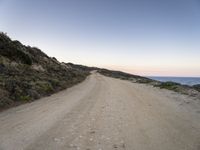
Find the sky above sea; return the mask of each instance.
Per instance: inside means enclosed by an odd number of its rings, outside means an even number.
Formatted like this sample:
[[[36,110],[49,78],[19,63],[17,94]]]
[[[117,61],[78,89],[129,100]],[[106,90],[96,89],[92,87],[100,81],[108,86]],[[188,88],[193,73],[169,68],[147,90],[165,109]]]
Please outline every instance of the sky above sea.
[[[135,74],[149,76],[195,76],[200,77],[200,0],[0,0],[0,31],[6,32],[13,39],[18,40],[27,45],[38,47],[50,56],[55,57],[60,61],[76,63],[91,66],[103,67],[111,69],[124,71]]]

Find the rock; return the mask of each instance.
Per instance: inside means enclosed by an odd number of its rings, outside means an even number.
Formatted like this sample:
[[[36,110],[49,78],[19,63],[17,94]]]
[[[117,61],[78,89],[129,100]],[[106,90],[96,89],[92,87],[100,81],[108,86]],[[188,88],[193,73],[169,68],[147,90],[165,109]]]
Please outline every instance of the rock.
[[[117,148],[119,147],[115,144],[114,143],[113,148]]]

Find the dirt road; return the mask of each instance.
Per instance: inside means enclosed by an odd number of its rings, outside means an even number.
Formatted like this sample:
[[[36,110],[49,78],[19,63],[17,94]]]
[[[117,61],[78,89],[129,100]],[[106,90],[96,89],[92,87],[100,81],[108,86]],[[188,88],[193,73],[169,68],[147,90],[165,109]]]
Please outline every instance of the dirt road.
[[[0,113],[0,150],[21,150],[25,149],[30,150],[94,150],[181,150],[200,150],[200,107],[199,100],[191,99],[186,96],[177,94],[170,91],[157,89],[146,85],[133,83],[116,79],[110,78],[95,73],[90,76],[82,83],[71,88],[53,95],[34,102],[10,109]]]

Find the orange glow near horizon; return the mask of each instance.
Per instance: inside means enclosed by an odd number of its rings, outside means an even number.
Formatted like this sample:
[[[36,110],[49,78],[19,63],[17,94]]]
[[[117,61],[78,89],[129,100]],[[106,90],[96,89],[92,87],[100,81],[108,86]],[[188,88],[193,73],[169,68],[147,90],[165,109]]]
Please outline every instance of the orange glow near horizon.
[[[13,40],[17,40],[26,45],[35,46],[39,48],[49,56],[57,58],[60,62],[70,62],[83,65],[122,71],[143,76],[180,76],[200,77],[200,16],[200,6],[198,0],[184,1],[175,1],[171,0],[161,1],[133,1],[114,1],[102,0],[96,1],[92,0],[86,1],[81,0],[73,1],[62,0],[62,2],[58,1],[40,1],[36,0],[32,1],[20,0],[0,0],[0,29],[8,34]]]
[[[106,66],[104,67],[113,70],[117,70],[133,74],[143,76],[169,76],[186,77],[200,77],[200,70],[197,71],[195,68],[188,68],[190,69],[182,68],[173,68],[165,67],[161,68],[155,67],[135,66],[132,67],[128,66],[129,67],[121,66],[117,66],[111,65],[113,66]]]

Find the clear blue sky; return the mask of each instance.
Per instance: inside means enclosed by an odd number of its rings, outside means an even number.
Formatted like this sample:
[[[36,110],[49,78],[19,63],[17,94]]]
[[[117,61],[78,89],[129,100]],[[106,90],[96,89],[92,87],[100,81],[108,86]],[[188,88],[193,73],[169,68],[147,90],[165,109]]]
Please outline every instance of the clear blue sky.
[[[20,41],[26,45],[37,46],[50,56],[54,56],[60,61],[77,63],[92,66],[105,67],[113,69],[120,70],[142,75],[182,76],[200,76],[200,0],[0,0],[0,30],[8,33],[9,36]]]

